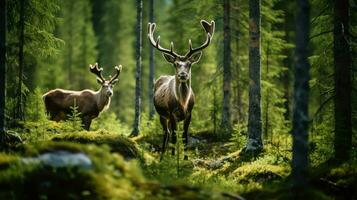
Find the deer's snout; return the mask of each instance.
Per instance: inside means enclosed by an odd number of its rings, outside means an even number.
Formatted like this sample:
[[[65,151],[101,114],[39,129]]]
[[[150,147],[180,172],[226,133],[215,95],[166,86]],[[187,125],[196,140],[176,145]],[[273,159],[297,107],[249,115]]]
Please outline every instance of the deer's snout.
[[[111,97],[113,94],[113,92],[109,90],[107,92],[107,96]]]
[[[182,72],[178,74],[178,78],[181,80],[187,80],[188,78],[188,74],[184,72]]]

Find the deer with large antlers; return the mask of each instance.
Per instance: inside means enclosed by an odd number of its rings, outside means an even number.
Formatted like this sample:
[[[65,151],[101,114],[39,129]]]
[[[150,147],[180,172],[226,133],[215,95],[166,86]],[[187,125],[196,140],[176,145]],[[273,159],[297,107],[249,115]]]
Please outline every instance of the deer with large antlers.
[[[89,66],[91,72],[97,76],[97,81],[102,87],[97,91],[88,90],[88,89],[80,91],[75,91],[60,89],[55,89],[50,91],[43,95],[43,99],[45,104],[46,112],[50,115],[50,119],[54,121],[66,120],[71,112],[71,107],[75,104],[78,108],[82,122],[83,126],[88,131],[92,120],[98,116],[102,111],[109,107],[110,103],[111,96],[113,95],[113,86],[118,82],[118,78],[120,74],[122,69],[121,65],[115,67],[116,73],[112,78],[111,75],[107,81],[102,75],[102,68],[99,68],[97,63]]]
[[[160,76],[154,85],[154,105],[157,111],[160,116],[160,120],[164,133],[161,155],[160,159],[162,161],[169,138],[170,133],[171,135],[171,143],[175,144],[177,139],[176,137],[177,123],[184,120],[183,140],[184,144],[184,159],[187,160],[188,130],[191,119],[191,114],[194,104],[194,94],[191,87],[191,66],[199,61],[201,57],[203,49],[209,46],[213,36],[215,27],[214,21],[208,22],[204,20],[201,20],[201,24],[206,32],[206,41],[200,46],[193,49],[191,40],[189,40],[189,51],[183,56],[178,54],[174,51],[173,42],[171,42],[170,49],[166,49],[159,45],[160,35],[155,42],[154,33],[156,27],[156,23],[148,23],[148,38],[151,44],[157,49],[162,52],[165,59],[175,67],[175,75],[171,76]],[[172,151],[172,155],[176,154],[173,146]]]

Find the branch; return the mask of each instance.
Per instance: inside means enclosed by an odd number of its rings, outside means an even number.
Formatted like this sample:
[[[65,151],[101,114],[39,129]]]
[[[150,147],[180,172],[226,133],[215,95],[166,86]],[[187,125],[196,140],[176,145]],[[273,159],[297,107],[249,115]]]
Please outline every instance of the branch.
[[[336,96],[334,95],[331,96],[324,101],[319,107],[315,113],[313,119],[317,118],[316,117],[321,111],[328,102]]]
[[[314,35],[310,37],[309,36],[309,40],[311,40],[316,37],[329,33],[332,33],[334,31],[332,30],[327,30],[329,31],[324,31]]]
[[[310,23],[311,25],[325,12],[329,7],[329,5],[327,5],[317,16],[312,19]]]

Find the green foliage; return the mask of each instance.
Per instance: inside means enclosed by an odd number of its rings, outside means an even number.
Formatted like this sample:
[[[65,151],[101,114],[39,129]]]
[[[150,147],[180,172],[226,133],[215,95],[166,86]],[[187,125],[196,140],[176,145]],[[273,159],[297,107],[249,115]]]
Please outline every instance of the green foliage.
[[[81,114],[78,110],[78,106],[76,104],[76,100],[74,100],[73,106],[70,107],[71,113],[67,115],[68,119],[65,123],[65,125],[69,128],[69,132],[75,132],[79,131],[83,129],[82,124],[81,117],[80,119]]]
[[[27,120],[32,122],[37,121],[42,121],[46,119],[48,119],[47,118],[43,101],[42,96],[43,93],[42,92],[40,88],[36,88],[33,93],[28,95],[27,101],[26,112],[26,116]]]
[[[126,135],[130,134],[130,128],[125,124],[120,121],[115,113],[116,112],[106,111],[104,112],[103,112],[96,118],[92,121],[91,129],[94,130],[109,130],[112,132],[114,132],[121,135]]]

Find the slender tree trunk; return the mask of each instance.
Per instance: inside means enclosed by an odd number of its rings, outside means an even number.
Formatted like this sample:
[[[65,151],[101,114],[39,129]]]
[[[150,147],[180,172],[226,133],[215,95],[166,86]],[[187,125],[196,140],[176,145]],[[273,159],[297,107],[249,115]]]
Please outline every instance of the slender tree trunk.
[[[235,33],[236,39],[235,38],[236,48],[236,75],[237,77],[235,78],[237,86],[236,87],[236,97],[237,115],[237,123],[241,122],[243,119],[243,110],[242,99],[242,90],[240,82],[241,80],[241,71],[239,62],[240,56],[239,51],[240,53],[240,33],[240,19],[239,15],[240,10],[239,3],[237,0],[236,6],[238,11],[236,11],[236,16],[237,14],[236,20],[237,18],[236,31],[236,35]]]
[[[24,38],[25,15],[25,0],[21,0],[20,3],[20,10],[19,29],[19,49],[18,56],[19,62],[18,81],[18,86],[16,106],[15,119],[19,121],[24,120],[23,103],[23,96],[22,91],[23,77],[24,57],[24,47],[25,43]]]
[[[249,36],[250,38],[249,45],[249,107],[248,116],[249,114],[248,123],[248,140],[246,145],[243,152],[247,152],[255,154],[261,151],[263,147],[262,138],[262,128],[261,105],[261,58],[260,29],[261,20],[260,7],[260,0],[249,0]]]
[[[269,112],[270,100],[269,89],[268,87],[265,102],[266,102],[265,113],[265,122],[264,135],[265,139],[268,139],[269,129]],[[269,40],[267,44],[266,55],[266,80],[270,79],[269,78],[269,61],[270,47],[270,43]]]
[[[302,199],[306,191],[308,182],[308,123],[309,119],[308,114],[309,90],[309,76],[308,49],[309,27],[310,20],[309,15],[310,9],[308,0],[298,0],[297,16],[298,16],[296,23],[296,42],[295,57],[296,61],[295,72],[294,95],[293,118],[293,128],[292,132],[293,140],[292,171],[293,186],[295,190],[295,199]]]
[[[224,44],[223,73],[223,92],[222,111],[221,128],[226,132],[230,132],[232,128],[231,129],[230,114],[230,98],[231,76],[231,71],[230,67],[231,61],[231,54],[230,56],[231,50],[230,43],[231,39],[230,30],[230,1],[228,0],[224,0],[224,16],[223,20],[224,32]]]
[[[71,27],[69,30],[69,41],[71,41],[67,43],[68,48],[67,61],[67,69],[68,75],[67,73],[68,79],[68,87],[71,88],[72,88],[73,82],[73,74],[72,70],[73,58],[72,56],[73,52],[73,44],[72,46],[73,40],[73,36],[72,29],[73,25],[72,20],[74,20],[73,17],[72,13],[74,13],[74,2],[69,2],[69,6],[71,21],[70,19],[69,27]]]
[[[286,120],[290,120],[291,116],[290,115],[290,81],[291,79],[290,74],[291,68],[290,66],[292,62],[291,56],[291,52],[290,48],[286,48],[284,51],[284,53],[286,57],[283,62],[284,62],[284,67],[288,68],[287,69],[283,74],[282,80],[284,87],[284,96],[285,100],[284,105],[285,110],[284,117]],[[285,37],[285,41],[290,41],[290,36],[289,31],[291,20],[288,19],[290,19],[292,14],[290,13],[286,13],[285,16],[284,23]],[[288,12],[293,12],[289,10]]]
[[[149,45],[149,55],[150,53],[149,62],[150,67],[149,76],[149,116],[149,120],[153,120],[152,119],[155,113],[155,110],[153,102],[154,94],[154,69],[155,71],[154,64],[154,49],[152,45]],[[154,0],[150,0],[149,15],[149,20],[150,22],[154,22]]]
[[[133,126],[133,130],[131,134],[132,136],[136,136],[139,135],[140,131],[139,127],[140,123],[141,111],[141,78],[142,58],[142,8],[143,4],[142,0],[137,0],[137,14],[136,35],[136,77],[135,98],[135,117]]]
[[[349,29],[349,0],[335,0],[334,3],[334,73],[335,86],[334,84],[335,92],[334,102],[335,118],[335,138],[334,143],[335,159],[339,161],[344,161],[349,159],[352,145],[352,138],[351,97],[352,88],[351,83],[351,71],[352,65],[351,48],[349,44],[350,40]]]
[[[2,0],[4,1],[0,1],[0,148],[3,146],[5,134],[5,102],[6,92],[5,94],[6,89],[5,84],[6,86],[6,66],[6,61],[5,57],[6,53],[6,47],[5,42],[6,42],[5,38],[6,32],[6,7],[5,3],[6,1]]]

